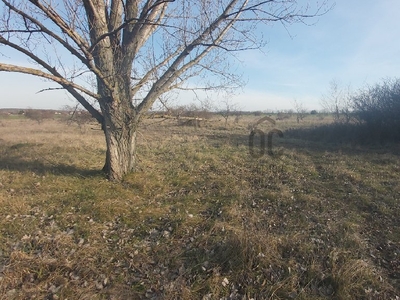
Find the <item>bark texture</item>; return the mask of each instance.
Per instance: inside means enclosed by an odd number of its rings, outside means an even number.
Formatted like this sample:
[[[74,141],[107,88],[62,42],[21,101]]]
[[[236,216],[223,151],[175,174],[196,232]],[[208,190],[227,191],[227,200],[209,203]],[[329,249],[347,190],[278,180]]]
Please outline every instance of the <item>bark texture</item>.
[[[105,138],[107,147],[106,160],[103,169],[111,180],[119,181],[128,173],[135,170],[136,164],[136,135],[139,122],[135,109],[131,106],[130,102],[125,98],[121,100],[119,105],[115,105],[116,102],[106,103],[102,107],[104,118],[103,130],[105,134]]]
[[[103,170],[107,173],[110,180],[114,180],[119,181],[127,174],[135,170],[136,164],[136,132],[135,128],[128,128],[130,129],[113,130],[109,129],[105,131],[106,141],[107,146],[106,161]]]

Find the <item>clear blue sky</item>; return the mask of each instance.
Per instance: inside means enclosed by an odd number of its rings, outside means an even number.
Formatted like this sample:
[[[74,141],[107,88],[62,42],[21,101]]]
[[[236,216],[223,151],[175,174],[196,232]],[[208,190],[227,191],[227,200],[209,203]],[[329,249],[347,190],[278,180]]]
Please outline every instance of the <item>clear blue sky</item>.
[[[389,77],[400,77],[400,0],[336,0],[336,7],[327,14],[317,19],[309,20],[313,25],[296,24],[288,27],[288,31],[279,24],[266,28],[264,35],[268,40],[268,44],[263,53],[259,51],[249,51],[241,53],[240,58],[245,62],[239,68],[248,84],[232,100],[245,110],[289,109],[293,107],[293,99],[302,102],[307,109],[320,109],[320,98],[328,89],[329,83],[333,78],[346,85],[350,84],[355,91],[369,84],[373,84]],[[0,108],[43,108],[58,109],[66,105],[74,105],[74,100],[63,91],[51,91],[38,94],[36,92],[47,87],[55,85],[30,76],[0,72]],[[0,56],[0,60],[7,63],[8,58]]]

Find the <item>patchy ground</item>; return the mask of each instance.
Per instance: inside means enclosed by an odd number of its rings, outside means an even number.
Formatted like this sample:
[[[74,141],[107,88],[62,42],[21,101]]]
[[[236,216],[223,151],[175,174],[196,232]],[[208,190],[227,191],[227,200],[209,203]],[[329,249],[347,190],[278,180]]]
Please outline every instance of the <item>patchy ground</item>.
[[[21,118],[0,120],[0,299],[323,299],[400,299],[400,176],[399,145],[348,145],[310,139],[311,133],[303,134],[295,133],[296,128],[311,128],[331,121],[308,117],[298,125],[294,117],[273,124],[260,124],[259,128],[266,133],[275,128],[283,131],[284,138],[273,137],[273,156],[251,157],[248,146],[249,128],[261,117],[247,116],[225,127],[224,120],[212,119],[196,127],[178,126],[175,120],[147,120],[139,135],[139,169],[120,184],[108,182],[100,171],[105,155],[103,136],[95,125],[85,125],[87,130],[47,119],[41,124]],[[259,150],[257,138],[254,150]]]

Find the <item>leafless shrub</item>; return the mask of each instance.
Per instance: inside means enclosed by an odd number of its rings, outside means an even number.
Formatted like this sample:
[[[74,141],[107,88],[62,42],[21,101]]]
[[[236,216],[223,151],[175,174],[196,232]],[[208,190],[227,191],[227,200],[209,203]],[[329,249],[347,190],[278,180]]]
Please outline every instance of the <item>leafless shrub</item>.
[[[52,111],[46,110],[28,109],[29,110],[25,110],[25,117],[27,118],[35,121],[39,124],[40,124],[46,119],[52,119],[54,116],[54,112]]]
[[[211,118],[213,114],[207,107],[206,107],[193,104],[185,106],[180,106],[168,109],[168,115],[177,119],[178,121],[178,125],[183,126],[188,126],[201,127],[201,123]]]
[[[204,120],[200,118],[195,118],[193,119],[179,119],[178,121],[178,125],[181,126],[190,126],[197,127],[195,128],[201,127],[201,122]]]
[[[66,105],[65,109],[68,113],[67,118],[65,118],[65,122],[66,121],[68,125],[74,124],[78,125],[79,128],[81,132],[85,132],[85,125],[87,125],[95,121],[95,119],[91,116],[89,112],[82,110],[77,107],[72,108],[67,106]]]
[[[236,116],[235,123],[238,123],[239,119],[238,117],[239,115],[238,110],[239,112],[239,106],[237,103],[233,103],[230,99],[225,99],[221,101],[221,107],[217,114],[221,115],[224,118],[225,122],[225,127],[227,127],[229,117],[237,115]]]
[[[174,117],[179,118],[180,116],[184,116],[186,114],[186,110],[185,106],[178,106],[176,107],[168,108],[167,114]]]
[[[297,120],[297,124],[298,123],[304,119],[308,114],[308,113],[304,106],[302,102],[299,102],[299,101],[295,99],[294,102],[294,106]]]
[[[211,108],[201,105],[191,104],[191,105],[184,107],[184,112],[183,116],[190,117],[198,118],[209,119],[213,116],[213,114],[210,109]]]
[[[240,120],[243,116],[241,112],[239,111],[238,110],[235,114],[235,118],[234,120],[235,124],[238,124]]]
[[[277,120],[281,120],[290,119],[292,115],[292,112],[278,112],[276,119]]]
[[[400,129],[400,79],[387,79],[382,83],[367,88],[351,98],[356,117],[362,123],[366,123],[370,129],[384,135],[393,135],[389,133],[397,133]]]

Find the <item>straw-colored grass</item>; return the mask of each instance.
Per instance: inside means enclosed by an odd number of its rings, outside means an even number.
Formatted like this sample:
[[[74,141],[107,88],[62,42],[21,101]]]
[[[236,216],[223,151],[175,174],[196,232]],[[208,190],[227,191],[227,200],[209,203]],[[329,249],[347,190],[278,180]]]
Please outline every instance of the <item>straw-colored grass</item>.
[[[137,172],[129,175],[120,183],[108,182],[100,171],[105,157],[104,137],[96,125],[87,125],[83,128],[47,119],[41,124],[30,120],[2,118],[0,123],[0,299],[327,299],[397,299],[400,295],[400,199],[398,145],[388,147],[327,144],[288,135],[283,138],[274,137],[274,150],[282,150],[279,156],[250,157],[248,149],[249,126],[261,117],[245,116],[236,123],[231,120],[227,129],[223,120],[215,117],[197,128],[180,126],[173,120],[147,119],[140,130],[138,150],[139,166]],[[297,124],[295,117],[272,124],[261,124],[262,130],[310,127],[331,121],[312,116]]]

